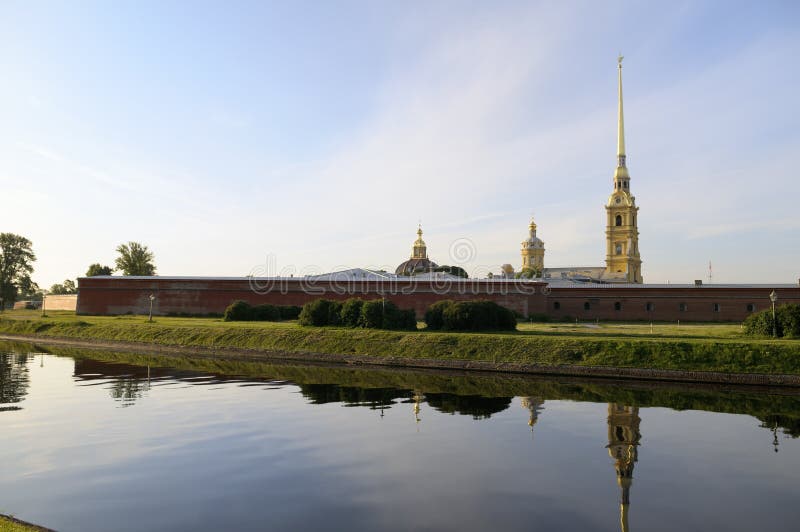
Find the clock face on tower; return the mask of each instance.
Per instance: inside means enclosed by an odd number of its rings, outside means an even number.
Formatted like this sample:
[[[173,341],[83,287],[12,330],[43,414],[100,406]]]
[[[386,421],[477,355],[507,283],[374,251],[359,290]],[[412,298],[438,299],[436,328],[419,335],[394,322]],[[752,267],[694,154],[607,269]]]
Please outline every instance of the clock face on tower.
[[[615,199],[615,203],[619,204],[621,201],[621,199],[618,195]]]

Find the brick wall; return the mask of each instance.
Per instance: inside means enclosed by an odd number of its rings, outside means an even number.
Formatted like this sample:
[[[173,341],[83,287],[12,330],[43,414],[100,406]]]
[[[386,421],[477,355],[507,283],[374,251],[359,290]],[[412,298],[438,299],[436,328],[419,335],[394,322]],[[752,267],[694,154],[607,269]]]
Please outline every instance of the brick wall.
[[[443,299],[467,300],[488,299],[522,314],[546,314],[556,319],[569,317],[583,320],[626,321],[684,321],[688,322],[741,321],[752,312],[770,308],[769,294],[773,288],[748,286],[656,287],[621,286],[550,288],[543,282],[470,280],[454,281],[416,281],[412,278],[382,281],[317,281],[301,278],[273,280],[238,278],[176,278],[160,277],[138,278],[114,277],[79,278],[78,314],[148,314],[150,293],[154,295],[153,312],[157,315],[176,313],[198,314],[221,313],[233,300],[242,299],[252,304],[301,305],[313,299],[324,298],[343,300],[353,296],[368,299],[385,298],[404,309],[412,308],[420,318],[430,304]],[[800,287],[786,287],[775,288],[780,303],[800,303]]]
[[[547,314],[556,318],[570,317],[585,320],[626,320],[706,322],[721,321],[743,321],[749,314],[772,307],[769,298],[772,287],[751,287],[744,285],[719,287],[711,286],[690,287],[682,286],[653,288],[649,287],[598,287],[552,288],[548,297]],[[785,303],[800,303],[800,287],[774,288],[779,298],[778,305]]]
[[[523,314],[544,313],[546,309],[545,283],[527,281],[503,283],[483,280],[440,281],[417,281],[412,278],[386,281],[315,281],[302,278],[267,280],[241,278],[235,279],[89,277],[79,279],[78,314],[109,315],[128,314],[145,314],[149,313],[150,295],[154,295],[153,314],[160,315],[175,313],[199,314],[220,313],[233,301],[240,299],[253,304],[300,305],[318,298],[342,300],[352,297],[375,299],[384,297],[402,309],[414,309],[418,317],[422,317],[428,306],[437,301],[445,299],[464,300],[487,299]]]

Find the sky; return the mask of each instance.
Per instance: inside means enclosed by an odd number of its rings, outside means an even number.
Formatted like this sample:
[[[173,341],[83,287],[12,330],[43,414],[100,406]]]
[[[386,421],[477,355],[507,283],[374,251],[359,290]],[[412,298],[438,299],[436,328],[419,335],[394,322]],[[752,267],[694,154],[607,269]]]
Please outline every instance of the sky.
[[[421,220],[430,258],[441,264],[458,264],[477,277],[521,261],[519,249],[532,214],[546,247],[545,266],[601,266],[605,258],[605,209],[616,161],[617,55],[624,55],[625,131],[631,188],[639,207],[640,246],[645,283],[683,283],[708,278],[711,262],[714,282],[796,283],[800,275],[799,169],[800,3],[792,1],[556,2],[302,2],[105,1],[55,2],[0,1],[0,230],[29,237],[36,255],[34,278],[42,287],[83,275],[91,262],[113,265],[118,244],[137,240],[153,250],[159,275],[223,276],[309,274],[353,267],[393,269],[409,256]]]

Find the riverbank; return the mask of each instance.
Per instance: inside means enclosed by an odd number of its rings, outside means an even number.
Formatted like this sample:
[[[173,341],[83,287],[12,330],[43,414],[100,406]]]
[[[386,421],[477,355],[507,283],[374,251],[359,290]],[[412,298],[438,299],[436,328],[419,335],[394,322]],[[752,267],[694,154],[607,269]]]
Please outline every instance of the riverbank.
[[[144,352],[169,352],[210,357],[221,355],[256,360],[297,360],[340,363],[438,368],[685,381],[800,386],[800,342],[788,340],[748,339],[737,333],[736,326],[685,326],[676,331],[674,325],[659,326],[659,336],[647,335],[648,326],[616,324],[576,331],[573,326],[561,332],[557,326],[544,324],[540,327],[524,324],[520,332],[486,334],[472,333],[404,332],[357,329],[300,327],[294,322],[270,323],[229,323],[207,318],[159,318],[150,323],[143,317],[87,317],[64,314],[44,318],[23,314],[7,315],[0,319],[0,333],[11,340],[32,340],[43,343]]]
[[[0,514],[0,532],[54,532],[50,529],[46,528],[21,521],[10,516]]]

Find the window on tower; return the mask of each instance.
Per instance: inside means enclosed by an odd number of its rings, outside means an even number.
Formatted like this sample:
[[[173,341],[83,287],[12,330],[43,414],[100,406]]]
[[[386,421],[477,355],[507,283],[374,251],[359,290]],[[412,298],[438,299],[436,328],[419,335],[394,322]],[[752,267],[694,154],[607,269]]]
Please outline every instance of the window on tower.
[[[617,243],[615,248],[615,252],[617,255],[621,255],[622,253],[622,244]]]
[[[616,217],[615,224],[617,226],[622,226],[622,217],[621,215],[617,215]]]

